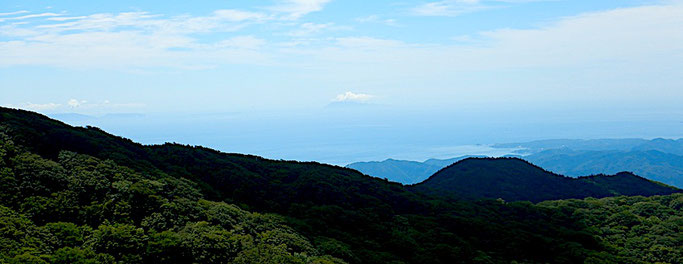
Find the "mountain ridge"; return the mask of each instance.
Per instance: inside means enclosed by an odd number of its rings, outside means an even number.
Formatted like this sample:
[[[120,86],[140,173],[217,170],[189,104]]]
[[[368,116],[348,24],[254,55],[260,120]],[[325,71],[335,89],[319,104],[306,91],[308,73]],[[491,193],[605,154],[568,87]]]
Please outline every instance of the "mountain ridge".
[[[618,195],[654,195],[675,193],[682,190],[661,183],[655,182],[629,172],[621,172],[614,175],[596,175],[574,178],[554,173],[525,160],[512,157],[502,158],[467,158],[450,165],[440,170],[424,181],[410,186],[422,192],[472,199],[481,198],[501,198],[507,201],[526,200],[534,202],[549,200],[592,197],[597,198]],[[637,188],[632,184],[638,184]]]

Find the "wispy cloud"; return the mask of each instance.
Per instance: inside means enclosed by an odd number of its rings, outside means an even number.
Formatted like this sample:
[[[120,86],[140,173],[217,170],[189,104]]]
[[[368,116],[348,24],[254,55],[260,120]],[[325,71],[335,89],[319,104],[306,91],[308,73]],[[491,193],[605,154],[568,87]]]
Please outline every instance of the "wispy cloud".
[[[87,18],[87,16],[83,16],[69,17],[65,17],[61,16],[63,17],[51,17],[46,19],[46,20],[55,21],[61,21],[74,20],[78,20]]]
[[[357,21],[361,23],[376,23],[383,24],[389,26],[398,26],[397,20],[395,19],[387,19],[381,18],[377,15],[371,15],[369,16],[356,18],[356,22]]]
[[[18,11],[10,12],[0,13],[0,16],[5,16],[21,14],[25,13],[29,13],[30,12],[25,10],[22,10]]]
[[[338,95],[333,99],[333,102],[366,102],[373,98],[375,96],[368,94],[360,93],[356,93],[349,91],[346,92]]]
[[[83,100],[80,101],[76,99],[70,99],[67,103],[67,105],[73,108],[81,106],[83,104],[87,103],[87,101]]]
[[[305,15],[314,12],[321,11],[326,3],[327,4],[331,0],[283,0],[278,4],[269,8],[271,10],[284,13],[283,19],[295,20],[300,18]]]
[[[115,68],[138,67],[174,67],[188,69],[200,69],[226,64],[270,64],[269,54],[258,50],[267,42],[263,39],[248,35],[235,33],[249,26],[273,22],[273,26],[292,28],[286,35],[290,37],[304,37],[326,30],[336,30],[346,28],[329,23],[300,23],[292,21],[306,14],[322,10],[328,0],[289,0],[279,2],[262,12],[255,12],[233,9],[216,10],[205,16],[194,16],[188,15],[168,16],[146,12],[99,13],[79,16],[64,16],[55,13],[27,14],[29,12],[14,12],[6,14],[24,14],[20,17],[0,18],[0,23],[4,20],[20,20],[28,18],[44,18],[28,24],[13,23],[0,24],[0,37],[6,37],[4,41],[0,40],[0,66],[15,65],[45,65],[75,67],[98,67]],[[203,37],[220,33],[228,33],[228,35],[208,41]]]
[[[225,10],[220,10],[214,11],[214,16],[219,19],[224,19],[230,21],[237,22],[249,20],[264,20],[268,18],[268,16],[262,13],[244,11],[231,9],[227,9]]]
[[[343,30],[347,30],[351,27],[341,26],[337,26],[333,23],[313,23],[307,22],[301,24],[295,29],[286,34],[293,37],[300,37],[309,36],[326,31]]]
[[[267,43],[264,39],[257,38],[253,36],[249,35],[250,36],[238,36],[218,42],[216,45],[218,47],[236,48],[243,49],[257,49]]]
[[[61,14],[51,13],[41,13],[39,14],[33,14],[16,17],[14,17],[0,18],[0,22],[15,20],[21,20],[34,18],[49,17],[61,16]]]
[[[264,56],[253,51],[262,45],[263,41],[254,37],[248,38],[239,35],[235,35],[216,40],[212,43],[200,42],[196,34],[234,32],[255,23],[261,23],[272,18],[267,14],[228,9],[215,11],[207,16],[179,16],[169,17],[145,12],[103,13],[72,17],[51,17],[28,25],[10,24],[0,25],[0,37],[4,36],[15,39],[0,42],[0,65],[30,65],[34,64],[77,67],[102,67],[113,68],[131,66],[135,67],[160,66],[187,68],[205,67],[217,63],[243,63],[248,61],[257,64],[264,61]]]
[[[435,1],[422,4],[412,9],[413,13],[420,16],[458,16],[464,14],[495,8],[503,7],[508,4],[535,2],[548,1],[554,1],[552,0],[443,0],[441,1]]]
[[[683,5],[678,2],[671,4],[651,5],[590,13],[559,19],[555,22],[531,29],[503,29],[470,34],[465,42],[437,44],[430,44],[369,36],[354,36],[353,32],[340,37],[333,36],[315,39],[301,37],[339,27],[334,24],[291,21],[277,21],[277,14],[231,10],[217,10],[205,16],[167,16],[144,12],[135,12],[112,14],[104,13],[73,17],[57,21],[52,17],[24,25],[0,24],[0,36],[6,36],[0,42],[0,66],[25,65],[45,65],[61,67],[105,68],[168,67],[186,69],[203,69],[220,65],[278,65],[293,68],[297,67],[334,72],[343,68],[360,76],[376,76],[382,78],[399,74],[409,74],[424,77],[450,70],[484,70],[529,67],[551,67],[604,61],[633,63],[642,61],[669,60],[680,57],[680,45],[683,41]],[[290,32],[277,41],[268,40],[253,32],[242,32],[243,28],[272,22],[279,32]],[[472,1],[464,4],[481,4],[487,1]],[[211,38],[201,39],[202,34],[213,34]],[[363,21],[382,20],[371,16]],[[372,71],[367,70],[368,65],[372,65]]]
[[[486,9],[490,8],[489,7],[480,3],[480,1],[474,0],[448,0],[444,1],[430,2],[418,6],[413,9],[413,13],[417,15],[424,16],[454,16]]]
[[[377,38],[364,36],[365,37],[344,37],[336,39],[336,44],[340,46],[345,47],[365,49],[381,49],[394,48],[407,45],[403,42],[398,40],[386,39]]]
[[[61,106],[62,105],[57,103],[53,103],[37,104],[29,102],[19,106],[19,108],[27,109],[28,110],[41,111],[52,110],[57,108]]]
[[[329,61],[328,68],[341,76],[352,76],[359,83],[380,83],[391,86],[403,85],[408,80],[415,80],[411,85],[422,92],[412,91],[410,101],[418,101],[417,97],[431,98],[423,100],[439,100],[435,94],[450,94],[449,99],[461,102],[507,97],[511,100],[527,100],[548,95],[551,89],[559,100],[570,100],[606,97],[613,98],[649,98],[671,94],[683,95],[679,76],[683,73],[683,51],[680,46],[683,41],[683,4],[663,4],[593,12],[565,18],[533,29],[500,29],[472,35],[474,41],[449,45],[417,45],[394,40],[369,38],[342,38],[337,49],[330,48],[313,51],[307,56],[324,58]],[[488,80],[494,72],[527,72],[525,79],[514,76],[500,76],[499,80]],[[479,90],[475,92],[468,89],[467,85],[476,85]],[[476,84],[462,84],[462,80],[476,80]],[[402,81],[391,82],[397,75]],[[571,73],[584,77],[567,77]],[[569,81],[565,78],[582,79]],[[343,69],[340,65],[350,65]]]
[[[99,13],[86,16],[55,18],[50,18],[51,21],[67,21],[62,23],[47,23],[36,27],[45,30],[49,33],[58,33],[66,31],[82,30],[101,31],[115,31],[125,27],[133,27],[137,30],[143,30],[149,33],[165,33],[169,34],[217,32],[228,32],[235,31],[245,26],[251,22],[256,22],[264,20],[268,18],[265,14],[234,10],[216,10],[211,15],[205,16],[184,16],[166,17],[146,12],[125,12],[116,14],[106,13]]]
[[[7,104],[8,107],[16,108],[34,111],[57,112],[62,112],[85,111],[90,112],[113,111],[126,111],[144,108],[146,105],[142,103],[120,103],[110,102],[109,100],[105,100],[98,102],[90,102],[86,100],[81,100],[72,98],[63,104],[54,102],[42,103],[33,103],[29,102],[17,104]]]

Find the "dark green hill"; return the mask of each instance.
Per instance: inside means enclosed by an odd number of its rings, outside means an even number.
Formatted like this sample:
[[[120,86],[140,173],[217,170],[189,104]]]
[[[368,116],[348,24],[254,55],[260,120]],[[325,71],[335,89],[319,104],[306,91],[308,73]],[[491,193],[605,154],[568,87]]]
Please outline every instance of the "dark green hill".
[[[222,153],[211,149],[173,144],[145,146],[92,127],[73,127],[32,112],[0,108],[0,178],[3,190],[0,197],[0,262],[65,263],[81,259],[129,263],[216,263],[225,262],[248,263],[334,263],[336,257],[352,263],[578,263],[607,254],[616,256],[622,250],[636,250],[624,245],[606,245],[572,212],[537,206],[527,202],[503,203],[491,200],[473,201],[448,200],[414,191],[402,185],[363,175],[354,170],[319,163],[269,160],[254,156]],[[613,257],[624,263],[638,263],[643,256],[625,258]]]
[[[155,176],[139,173],[108,160],[104,161],[90,156],[62,150],[55,162],[24,150],[0,133],[0,185],[2,189],[0,196],[0,263],[270,263],[274,264],[285,263],[344,263],[339,259],[321,255],[312,242],[287,225],[281,216],[248,212],[230,204],[205,200],[194,182],[161,175]]]
[[[470,158],[455,163],[439,171],[423,182],[412,187],[421,192],[468,199],[489,198],[493,199],[501,198],[507,201],[518,201],[523,200],[535,202],[549,200],[592,197],[596,198],[621,195],[640,195],[647,196],[676,193],[680,190],[670,186],[648,180],[630,173],[623,172],[612,176],[603,175],[575,178],[566,177],[552,173],[521,159],[515,158]]]

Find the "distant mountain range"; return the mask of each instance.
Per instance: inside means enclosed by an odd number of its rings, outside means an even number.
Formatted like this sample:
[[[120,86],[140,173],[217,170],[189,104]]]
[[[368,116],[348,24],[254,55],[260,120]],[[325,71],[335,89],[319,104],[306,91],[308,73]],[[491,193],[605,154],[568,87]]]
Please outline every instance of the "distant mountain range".
[[[683,187],[683,156],[654,150],[632,151],[585,151],[566,149],[560,149],[556,150],[549,150],[526,156],[523,158],[554,172],[570,176],[577,176],[595,174],[600,173],[611,174],[621,171],[629,171],[650,179],[679,187]]]
[[[531,142],[513,143],[495,144],[491,147],[498,148],[515,148],[520,149],[519,153],[536,153],[547,150],[568,148],[576,150],[590,150],[594,151],[615,150],[627,151],[644,144],[649,141],[645,139],[629,138],[627,139],[593,139],[589,140],[575,139],[554,139],[530,141]]]
[[[552,173],[521,159],[515,158],[467,158],[442,169],[424,181],[411,187],[421,192],[456,198],[477,199],[484,197],[494,199],[501,198],[507,201],[518,201],[522,200],[536,202],[547,200],[593,197],[598,198],[617,195],[665,195],[680,191],[675,188],[660,183],[654,182],[627,172],[622,172],[615,175],[601,175],[573,178]]]
[[[522,148],[524,153],[531,154],[541,152],[546,150],[561,149],[568,149],[584,151],[645,151],[652,150],[679,155],[683,155],[683,139],[668,139],[658,138],[650,140],[642,139],[593,139],[589,140],[573,139],[562,139],[542,140],[520,143],[516,143],[496,144],[492,146],[495,148]]]
[[[608,139],[586,140],[571,140],[560,139],[556,140],[545,140],[520,143],[499,144],[492,146],[498,148],[520,148],[519,154],[509,156],[522,158],[534,164],[559,174],[575,177],[598,174],[613,174],[623,171],[629,171],[650,179],[678,187],[683,187],[683,139],[674,140],[670,139]],[[386,179],[406,184],[413,184],[423,181],[440,169],[468,156],[441,160],[433,159],[423,162],[419,162],[389,159],[381,162],[360,162],[347,165],[347,167],[358,170],[368,175]]]
[[[355,169],[368,175],[387,179],[391,181],[398,182],[405,184],[415,184],[423,181],[442,168],[461,160],[470,157],[484,157],[482,156],[463,156],[445,160],[437,159],[430,159],[423,162],[389,159],[382,161],[358,162],[347,165],[346,167]]]

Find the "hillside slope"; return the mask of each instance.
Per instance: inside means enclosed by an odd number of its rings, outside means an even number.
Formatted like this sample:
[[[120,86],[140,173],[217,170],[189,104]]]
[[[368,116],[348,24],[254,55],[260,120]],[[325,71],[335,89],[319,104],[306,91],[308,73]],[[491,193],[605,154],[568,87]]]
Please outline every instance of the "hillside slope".
[[[281,216],[260,214],[246,211],[234,205],[202,199],[202,195],[195,183],[161,174],[154,176],[134,171],[110,161],[62,150],[56,162],[27,151],[0,132],[0,185],[2,189],[0,196],[0,263],[270,263],[274,264],[285,263],[345,263],[341,260],[328,256],[322,256],[309,240],[287,225]]]
[[[411,187],[422,192],[470,199],[485,198],[501,198],[507,201],[516,201],[523,200],[535,202],[560,199],[594,197],[596,198],[619,195],[640,195],[647,196],[676,193],[681,190],[648,180],[630,173],[619,173],[613,176],[601,175],[588,177],[572,178],[559,175],[549,172],[518,158],[470,158],[458,162],[439,171],[423,182]]]

